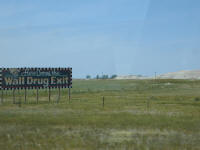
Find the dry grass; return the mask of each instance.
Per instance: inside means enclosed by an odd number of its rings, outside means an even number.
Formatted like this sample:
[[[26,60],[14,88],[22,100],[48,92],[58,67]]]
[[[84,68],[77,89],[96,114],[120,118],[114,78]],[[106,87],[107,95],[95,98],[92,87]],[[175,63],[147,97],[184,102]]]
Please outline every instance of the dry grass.
[[[29,91],[27,104],[24,104],[23,95],[21,91],[21,106],[12,104],[12,92],[4,92],[5,100],[0,106],[0,149],[4,150],[31,149],[35,150],[56,149],[62,150],[63,149],[82,149],[103,149],[101,150],[110,149],[163,149],[199,149],[200,145],[200,101],[197,100],[200,96],[200,81],[174,80],[157,80],[156,82],[152,80],[122,80],[75,80],[73,84],[72,99],[70,103],[67,99],[66,90],[61,91],[61,100],[57,104],[57,90],[52,91],[52,102],[48,102],[47,94],[46,90],[40,91],[39,104],[36,104],[35,91]],[[105,96],[105,108],[102,107],[102,96]],[[17,101],[20,101],[20,96],[17,94]]]

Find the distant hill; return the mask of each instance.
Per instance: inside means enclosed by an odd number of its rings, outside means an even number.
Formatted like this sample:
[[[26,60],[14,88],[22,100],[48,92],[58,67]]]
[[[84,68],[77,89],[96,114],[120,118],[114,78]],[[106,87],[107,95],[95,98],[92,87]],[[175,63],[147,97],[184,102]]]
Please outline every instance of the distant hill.
[[[118,76],[114,79],[151,79],[151,77],[144,76],[138,75],[127,75],[125,76]]]
[[[172,72],[164,74],[159,75],[158,74],[156,78],[158,79],[200,79],[200,70],[182,70],[184,71]],[[114,79],[154,79],[155,77],[154,76],[152,77],[143,76],[139,75],[127,75],[125,76],[118,76]]]
[[[185,71],[186,70],[182,71],[174,72],[164,74],[157,76],[157,78],[162,79],[200,79],[200,70],[194,70],[188,71],[190,70]]]

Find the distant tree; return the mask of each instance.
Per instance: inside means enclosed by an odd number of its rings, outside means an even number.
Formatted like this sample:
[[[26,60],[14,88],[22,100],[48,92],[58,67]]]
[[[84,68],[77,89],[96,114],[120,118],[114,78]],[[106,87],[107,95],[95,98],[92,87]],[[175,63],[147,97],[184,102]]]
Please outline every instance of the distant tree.
[[[100,78],[98,74],[96,77],[96,79],[99,79]]]
[[[86,79],[91,79],[91,77],[92,76],[88,75],[87,74]]]
[[[137,77],[142,77],[142,75],[137,75]]]
[[[117,77],[117,75],[115,74],[113,75],[111,75],[110,79],[113,79]]]
[[[110,77],[107,75],[102,75],[102,77],[100,78],[104,79],[108,79]]]

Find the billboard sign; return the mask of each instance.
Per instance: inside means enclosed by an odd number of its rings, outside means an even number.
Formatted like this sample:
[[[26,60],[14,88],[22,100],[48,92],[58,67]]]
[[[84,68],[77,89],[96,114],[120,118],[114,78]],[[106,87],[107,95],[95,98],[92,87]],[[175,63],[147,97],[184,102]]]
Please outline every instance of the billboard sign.
[[[72,68],[0,68],[0,89],[22,89],[45,88],[71,88],[72,86]]]

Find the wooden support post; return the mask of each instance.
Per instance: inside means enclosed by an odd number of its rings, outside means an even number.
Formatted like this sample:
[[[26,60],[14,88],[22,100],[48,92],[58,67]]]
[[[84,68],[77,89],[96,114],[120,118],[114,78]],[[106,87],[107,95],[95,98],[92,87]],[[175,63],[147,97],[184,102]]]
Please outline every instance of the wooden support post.
[[[50,103],[51,100],[51,88],[49,86],[48,97]]]
[[[37,88],[36,95],[37,105],[38,103],[38,96],[39,98],[38,93],[38,86]]]
[[[15,101],[15,89],[13,89],[13,104],[17,103]]]
[[[3,89],[1,89],[1,103],[3,103],[4,96],[3,93]]]
[[[104,95],[103,97],[103,109],[104,107]]]
[[[25,104],[27,101],[27,90],[26,87],[24,93],[25,91],[25,96],[24,94],[25,98],[24,96],[25,100]]]
[[[70,87],[68,87],[68,96],[69,101],[70,103],[71,99]]]
[[[20,89],[18,89],[18,104],[20,108],[21,106],[21,98]]]
[[[57,104],[60,100],[60,86],[58,89],[58,95]]]

